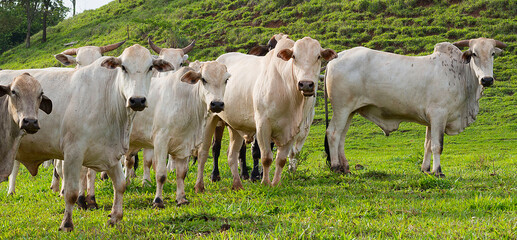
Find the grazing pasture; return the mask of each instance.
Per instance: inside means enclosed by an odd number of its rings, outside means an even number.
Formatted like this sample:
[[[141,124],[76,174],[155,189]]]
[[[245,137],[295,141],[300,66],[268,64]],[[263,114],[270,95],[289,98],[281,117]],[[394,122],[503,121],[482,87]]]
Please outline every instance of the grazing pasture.
[[[221,151],[221,182],[205,184],[205,193],[195,194],[196,165],[190,165],[184,188],[191,204],[175,207],[175,173],[169,173],[164,189],[165,209],[152,209],[156,183],[143,187],[140,178],[133,180],[124,194],[124,219],[114,227],[105,226],[113,197],[111,181],[98,181],[96,197],[100,210],[74,210],[73,217],[76,228],[72,233],[57,232],[64,210],[63,200],[49,189],[52,169],[41,169],[37,177],[31,177],[26,168],[21,167],[15,196],[7,196],[8,183],[0,183],[0,239],[31,238],[107,239],[112,238],[195,238],[199,237],[255,239],[318,238],[407,238],[430,239],[456,238],[517,239],[517,96],[517,3],[512,0],[474,1],[414,1],[410,0],[350,1],[265,1],[192,1],[132,0],[119,4],[117,0],[97,10],[87,11],[50,28],[48,43],[40,43],[41,33],[34,34],[32,48],[17,47],[0,55],[0,69],[15,69],[60,66],[51,56],[64,50],[63,43],[79,40],[78,45],[101,45],[126,39],[128,25],[130,37],[125,47],[137,43],[146,46],[147,36],[152,35],[156,44],[164,47],[169,43],[181,48],[196,39],[196,46],[189,54],[189,60],[213,60],[224,52],[235,51],[245,52],[255,44],[265,44],[272,35],[279,32],[289,33],[295,40],[307,35],[318,39],[322,46],[340,51],[361,45],[379,50],[410,55],[429,55],[435,43],[482,37],[498,39],[509,45],[501,55],[495,58],[494,73],[496,80],[492,87],[485,89],[476,121],[457,136],[445,136],[441,164],[447,178],[436,178],[420,173],[426,127],[410,123],[402,123],[399,130],[385,137],[381,129],[359,116],[355,116],[347,136],[346,151],[352,175],[340,175],[331,173],[325,162],[323,141],[325,130],[324,102],[320,84],[315,119],[301,156],[297,173],[284,172],[281,185],[273,188],[243,180],[244,191],[231,191],[231,175],[226,161],[227,135]],[[205,183],[209,178],[211,168],[209,163],[205,170]],[[123,47],[109,54],[119,56]],[[142,177],[142,169],[138,168],[137,175]]]

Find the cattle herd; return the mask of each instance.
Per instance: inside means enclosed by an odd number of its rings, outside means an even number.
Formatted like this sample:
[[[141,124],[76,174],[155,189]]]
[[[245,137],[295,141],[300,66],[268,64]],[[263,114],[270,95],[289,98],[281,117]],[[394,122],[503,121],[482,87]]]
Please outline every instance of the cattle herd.
[[[307,37],[294,41],[284,34],[275,34],[265,46],[254,47],[248,54],[234,52],[223,54],[214,61],[187,63],[188,54],[194,47],[194,42],[182,49],[157,47],[149,38],[150,48],[160,55],[154,57],[149,50],[137,44],[125,49],[118,58],[101,55],[119,47],[125,42],[99,47],[89,46],[66,50],[54,57],[65,65],[76,64],[75,68],[0,70],[0,182],[10,179],[9,193],[14,193],[14,180],[21,162],[33,176],[37,174],[39,166],[47,160],[56,158],[52,190],[59,191],[59,177],[63,177],[62,192],[65,202],[64,216],[59,231],[73,231],[72,210],[76,203],[82,208],[96,208],[93,183],[97,171],[105,171],[113,182],[114,198],[108,225],[114,225],[122,219],[123,194],[127,183],[134,175],[134,155],[144,148],[144,182],[150,181],[150,167],[154,166],[156,173],[156,191],[153,207],[164,208],[162,193],[168,169],[176,168],[176,203],[180,205],[188,203],[184,183],[190,157],[196,155],[198,164],[195,192],[204,192],[204,167],[212,144],[215,168],[211,180],[219,179],[217,163],[224,127],[229,131],[228,163],[233,177],[232,189],[242,189],[241,175],[248,176],[245,160],[246,143],[253,143],[254,166],[251,179],[262,179],[262,184],[273,186],[280,184],[282,171],[289,157],[291,169],[296,169],[296,156],[303,146],[313,119],[322,61],[328,62],[324,75],[325,97],[332,104],[333,116],[326,131],[325,146],[332,171],[349,174],[349,165],[344,153],[345,138],[353,116],[357,113],[376,124],[388,135],[404,121],[416,122],[427,127],[421,171],[443,177],[440,162],[444,133],[451,135],[460,133],[476,119],[483,89],[493,84],[493,60],[507,46],[500,41],[484,38],[436,44],[432,55],[410,57],[358,47],[340,52],[323,48],[317,40]],[[274,161],[276,168],[271,182],[269,172]],[[276,158],[273,162],[272,144],[277,146]],[[259,177],[259,158],[263,171]],[[239,174],[239,159],[243,163]],[[46,113],[38,115],[38,108]]]

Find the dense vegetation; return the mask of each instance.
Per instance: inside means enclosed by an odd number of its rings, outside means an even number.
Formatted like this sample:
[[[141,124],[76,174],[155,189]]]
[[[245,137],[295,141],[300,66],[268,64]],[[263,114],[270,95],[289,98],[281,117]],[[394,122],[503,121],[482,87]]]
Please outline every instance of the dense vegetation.
[[[361,45],[380,50],[411,55],[429,54],[437,42],[483,37],[495,38],[508,44],[502,55],[495,58],[494,71],[497,80],[480,101],[480,113],[475,123],[458,136],[446,136],[442,164],[446,179],[431,178],[419,172],[423,151],[424,127],[409,123],[402,124],[400,130],[387,138],[378,127],[360,117],[355,117],[348,135],[346,153],[352,166],[359,164],[365,167],[346,176],[332,174],[325,165],[323,149],[324,122],[323,99],[319,99],[316,118],[303,151],[299,170],[295,173],[285,173],[281,187],[269,188],[245,181],[243,191],[231,191],[230,174],[225,163],[221,164],[223,182],[207,183],[207,193],[197,194],[193,191],[196,167],[190,167],[185,188],[191,204],[183,207],[174,206],[175,174],[170,174],[164,192],[167,208],[162,210],[150,209],[155,187],[142,187],[140,180],[133,181],[124,195],[124,221],[114,229],[103,226],[112,201],[111,182],[100,182],[97,195],[100,211],[74,211],[75,232],[68,234],[57,233],[64,206],[63,200],[48,190],[52,170],[43,170],[34,178],[22,169],[16,196],[0,195],[0,238],[42,237],[97,238],[169,238],[173,237],[192,238],[202,236],[222,238],[396,238],[470,238],[515,239],[517,235],[517,147],[517,61],[517,0],[467,1],[419,1],[413,0],[339,1],[335,0],[225,1],[208,0],[198,1],[133,0],[111,3],[99,9],[82,13],[49,29],[49,42],[40,44],[41,32],[33,36],[35,44],[29,49],[19,46],[3,54],[0,59],[0,68],[9,69],[60,66],[51,56],[65,49],[62,43],[80,41],[76,46],[105,44],[120,41],[129,37],[126,47],[134,43],[145,45],[148,36],[152,35],[159,46],[184,46],[191,40],[197,40],[196,47],[189,55],[191,60],[210,60],[227,51],[244,51],[257,44],[264,44],[272,34],[280,32],[289,33],[295,40],[307,35],[317,39],[325,46],[340,51]],[[0,184],[0,192],[7,192],[7,184]],[[211,167],[207,167],[204,178],[207,182]],[[117,49],[112,55],[119,55],[123,49]]]

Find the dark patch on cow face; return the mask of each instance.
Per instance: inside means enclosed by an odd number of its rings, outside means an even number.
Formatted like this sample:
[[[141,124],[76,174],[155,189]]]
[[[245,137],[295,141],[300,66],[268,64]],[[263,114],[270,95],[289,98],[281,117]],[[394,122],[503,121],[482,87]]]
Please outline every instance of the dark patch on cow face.
[[[323,49],[325,50],[321,50],[320,55],[327,61],[329,61],[333,59],[337,58],[337,54],[334,50],[330,49]]]
[[[277,57],[278,57],[285,61],[289,61],[293,56],[293,51],[290,49],[284,49],[280,51],[277,55]]]
[[[108,57],[110,58],[104,60],[101,64],[101,66],[110,69],[114,69],[118,67],[121,67],[122,62],[121,61],[119,58],[112,57]]]
[[[465,51],[462,55],[462,59],[465,64],[471,63],[470,62],[472,55],[472,51],[470,50]]]

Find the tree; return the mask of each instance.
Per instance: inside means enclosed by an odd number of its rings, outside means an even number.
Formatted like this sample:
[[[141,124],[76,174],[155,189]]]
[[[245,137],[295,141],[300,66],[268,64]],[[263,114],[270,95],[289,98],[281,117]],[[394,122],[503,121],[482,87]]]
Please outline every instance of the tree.
[[[20,1],[21,5],[25,8],[26,17],[27,21],[27,27],[26,38],[25,43],[26,41],[26,47],[29,48],[30,46],[30,40],[31,32],[32,22],[35,16],[39,5],[40,5],[40,1],[34,0],[22,0]]]
[[[70,0],[72,4],[73,12],[73,16],[75,16],[76,10],[76,0]]]
[[[42,0],[43,2],[42,7],[43,5],[42,13],[43,11],[43,17],[42,21],[43,27],[42,38],[42,42],[46,42],[47,38],[47,16],[49,12],[49,7],[51,3],[51,0]]]

